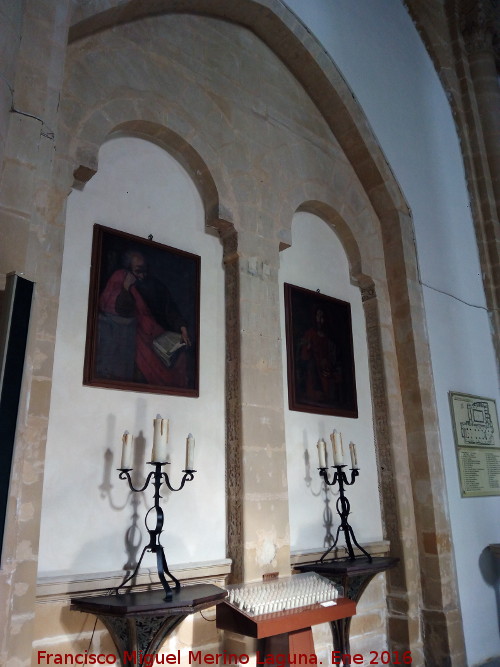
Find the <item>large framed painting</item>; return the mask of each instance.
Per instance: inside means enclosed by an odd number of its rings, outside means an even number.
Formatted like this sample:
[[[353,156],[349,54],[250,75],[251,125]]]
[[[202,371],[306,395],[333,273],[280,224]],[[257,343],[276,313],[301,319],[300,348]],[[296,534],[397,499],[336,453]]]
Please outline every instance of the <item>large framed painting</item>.
[[[190,253],[99,225],[94,224],[84,374],[84,384],[99,387],[197,397],[199,393],[200,257]]]
[[[289,409],[298,411],[356,418],[358,414],[352,331],[351,308],[349,303],[309,290],[288,284],[284,284]]]

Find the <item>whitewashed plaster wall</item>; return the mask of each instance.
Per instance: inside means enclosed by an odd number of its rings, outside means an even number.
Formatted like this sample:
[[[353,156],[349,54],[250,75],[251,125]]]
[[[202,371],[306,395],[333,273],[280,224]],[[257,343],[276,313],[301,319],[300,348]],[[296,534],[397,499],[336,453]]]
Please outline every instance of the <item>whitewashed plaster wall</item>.
[[[194,561],[201,552],[204,560],[225,558],[224,491],[223,339],[219,336],[224,318],[221,252],[219,240],[204,233],[202,206],[192,182],[176,161],[156,145],[134,137],[109,140],[101,149],[98,172],[82,191],[73,191],[68,200],[67,223],[48,444],[40,550],[40,575],[113,571],[125,562],[124,535],[130,524],[132,508],[128,500],[126,483],[118,480],[116,469],[119,464],[122,431],[145,436],[147,454],[151,445],[151,421],[157,413],[170,417],[172,473],[182,468],[185,436],[191,430],[196,436],[197,477],[183,491],[170,496],[166,505],[166,531],[163,539],[170,563]],[[81,386],[88,297],[87,289],[93,224],[97,223],[145,237],[152,233],[155,240],[202,255],[202,309],[200,398],[195,399],[108,390]],[[317,472],[316,441],[336,428],[342,432],[346,442],[356,441],[362,465],[362,478],[349,493],[353,512],[350,518],[359,542],[381,540],[382,531],[376,474],[364,315],[359,290],[350,283],[347,257],[336,235],[322,220],[308,213],[296,214],[292,230],[292,246],[280,255],[280,283],[289,282],[351,302],[360,419],[335,418],[290,411],[285,407],[288,476],[292,550],[322,548],[325,537],[323,522],[325,498]],[[109,494],[98,492],[105,479],[107,449],[113,453]],[[70,492],[75,483],[88,488],[88,502],[84,505]],[[211,497],[210,514],[199,513],[206,497]],[[180,539],[189,523],[189,544]],[[305,451],[308,455],[311,482],[307,481]],[[140,507],[144,508],[151,499],[146,492]],[[332,509],[337,496],[327,494]],[[287,358],[283,328],[283,359]],[[281,300],[282,320],[284,328],[284,306]],[[214,391],[205,391],[213,381]],[[284,363],[284,388],[286,384],[286,367]],[[138,523],[144,535],[142,517]]]
[[[328,504],[333,516],[333,538],[338,525],[335,503],[338,496],[338,487],[331,487],[325,496],[324,486],[318,475],[318,458],[316,445],[319,438],[324,438],[330,448],[329,434],[335,429],[342,433],[347,464],[351,464],[347,445],[351,441],[356,443],[361,470],[360,476],[346,494],[351,504],[350,521],[357,539],[361,544],[382,539],[382,530],[373,433],[372,410],[368,370],[365,318],[359,289],[350,283],[347,257],[337,236],[320,218],[308,213],[296,213],[292,227],[292,245],[280,255],[281,310],[285,413],[290,521],[291,552],[331,546],[325,540],[327,533],[324,523],[324,513]],[[351,309],[359,418],[335,417],[288,410],[284,304],[282,283],[291,283],[351,303]],[[338,545],[345,546],[342,533]]]
[[[495,398],[500,406],[498,378],[484,296],[459,143],[448,102],[432,64],[405,8],[399,0],[307,0],[286,0],[287,4],[319,39],[343,74],[364,110],[407,200],[412,211],[430,344],[452,529],[468,661],[472,665],[500,653],[499,614],[494,587],[482,573],[487,556],[482,552],[488,544],[500,542],[500,497],[462,499],[459,491],[457,467],[448,400],[450,390]]]
[[[122,434],[126,430],[146,440],[144,461],[148,461],[152,443],[152,419],[158,414],[170,418],[170,473],[174,487],[181,480],[187,433],[196,435],[196,477],[181,492],[164,495],[165,524],[162,539],[169,565],[225,558],[224,347],[224,292],[221,245],[219,239],[205,233],[203,206],[190,177],[168,153],[152,143],[132,137],[111,139],[101,147],[98,172],[82,191],[72,191],[68,201],[63,270],[47,449],[39,564],[39,575],[70,574],[119,571],[126,562],[125,535],[131,523],[132,509],[126,481],[118,480]],[[146,238],[152,233],[154,240],[201,256],[200,398],[190,398],[93,388],[82,385],[92,234],[94,222]],[[139,506],[139,527],[145,544],[144,511],[153,504],[151,489],[143,494]],[[76,486],[86,490],[86,502],[82,502],[82,495],[70,492]],[[106,454],[109,450],[113,458],[106,478]],[[143,562],[145,566],[155,566],[150,553]]]

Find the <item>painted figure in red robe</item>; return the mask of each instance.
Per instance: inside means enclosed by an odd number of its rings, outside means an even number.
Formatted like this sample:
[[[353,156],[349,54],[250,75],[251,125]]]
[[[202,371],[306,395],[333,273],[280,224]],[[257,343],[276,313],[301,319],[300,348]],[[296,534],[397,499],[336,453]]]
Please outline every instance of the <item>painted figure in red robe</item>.
[[[319,305],[314,312],[314,326],[306,330],[300,341],[299,350],[300,365],[302,369],[302,375],[301,390],[307,400],[322,402],[336,400],[340,381],[340,368],[337,362],[336,347],[326,328],[324,311]]]
[[[113,379],[131,380],[158,386],[188,387],[188,377],[185,354],[181,352],[171,367],[166,366],[154,350],[153,341],[167,331],[178,332],[185,349],[191,346],[187,327],[176,306],[167,287],[160,281],[149,274],[147,262],[141,252],[131,251],[124,255],[123,268],[116,270],[109,279],[99,299],[100,323],[99,340],[100,358],[97,362],[99,375]]]

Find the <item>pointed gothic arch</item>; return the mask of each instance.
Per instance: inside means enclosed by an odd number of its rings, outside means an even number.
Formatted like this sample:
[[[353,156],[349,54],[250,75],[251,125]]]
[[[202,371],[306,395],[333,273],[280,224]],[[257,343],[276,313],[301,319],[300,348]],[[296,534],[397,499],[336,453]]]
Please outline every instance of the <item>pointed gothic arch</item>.
[[[368,324],[372,383],[378,387],[374,395],[378,446],[383,453],[385,477],[384,514],[387,532],[397,555],[402,556],[402,568],[389,575],[390,636],[393,648],[411,647],[418,654],[423,634],[428,656],[447,655],[459,652],[462,646],[453,633],[460,619],[449,527],[443,493],[444,477],[440,452],[437,415],[434,404],[432,376],[425,327],[425,316],[414,247],[411,216],[403,196],[358,104],[335,65],[294,15],[276,0],[231,2],[191,0],[182,4],[182,13],[194,13],[223,19],[250,29],[277,55],[302,85],[328,124],[353,168],[380,222],[387,273],[387,301],[380,303],[373,285],[360,268],[352,272],[361,279]],[[94,3],[87,3],[78,9],[70,35],[71,44],[91,34],[144,17],[148,11],[144,3],[108,1],[104,10],[94,13]],[[207,170],[202,169],[202,178],[198,181],[207,209],[207,225],[221,228],[225,219],[231,228],[230,197],[222,196]],[[76,176],[83,180],[95,170],[95,149],[100,143],[90,136],[95,126],[90,123],[83,126],[75,144]],[[159,126],[150,120],[152,104],[150,99],[139,122],[116,116],[110,131],[138,132],[152,137]],[[196,151],[191,153],[187,143],[175,146],[175,134],[162,125],[160,140],[172,150],[178,150],[193,174],[197,173]],[[385,342],[382,324],[389,322],[394,333],[394,365],[384,356]],[[155,3],[155,14],[179,13],[178,3],[172,0]],[[413,495],[409,503],[408,489],[412,489]],[[353,242],[351,257],[356,261]]]

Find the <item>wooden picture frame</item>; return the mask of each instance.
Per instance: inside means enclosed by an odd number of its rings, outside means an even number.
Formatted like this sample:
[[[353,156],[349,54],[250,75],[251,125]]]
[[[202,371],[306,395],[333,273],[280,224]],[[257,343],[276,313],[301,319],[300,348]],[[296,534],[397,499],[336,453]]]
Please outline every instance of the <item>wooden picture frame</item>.
[[[199,395],[200,261],[199,256],[123,232],[94,224],[83,384],[104,388],[195,397]]]
[[[349,303],[310,290],[284,283],[289,408],[296,411],[356,418],[358,413],[352,331],[351,308]]]

